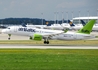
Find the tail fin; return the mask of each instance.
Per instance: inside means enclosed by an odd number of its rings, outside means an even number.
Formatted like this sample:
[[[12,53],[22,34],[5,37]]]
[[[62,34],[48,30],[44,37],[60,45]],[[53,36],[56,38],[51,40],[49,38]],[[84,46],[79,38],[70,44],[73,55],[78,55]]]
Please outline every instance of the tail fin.
[[[50,25],[47,21],[46,24],[47,26],[51,26],[51,23]]]
[[[20,24],[24,27],[27,27],[25,23]]]
[[[75,26],[69,19],[68,22],[70,25],[71,26]]]
[[[87,24],[82,20],[80,20],[83,26],[85,26]]]
[[[94,23],[95,25],[96,20],[91,20],[87,23],[86,24],[83,28],[78,31],[78,33],[90,34],[92,30]]]

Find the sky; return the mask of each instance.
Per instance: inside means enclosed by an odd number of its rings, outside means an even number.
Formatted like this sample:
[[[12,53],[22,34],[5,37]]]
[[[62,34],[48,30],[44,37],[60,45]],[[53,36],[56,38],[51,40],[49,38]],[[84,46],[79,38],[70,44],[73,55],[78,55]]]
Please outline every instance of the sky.
[[[56,19],[61,20],[62,18],[66,19],[69,18],[67,19],[72,19],[72,14],[74,19],[74,17],[79,17],[80,14],[81,17],[86,16],[97,16],[98,4],[98,0],[0,0],[0,19],[9,18],[42,18],[48,20],[54,20]]]

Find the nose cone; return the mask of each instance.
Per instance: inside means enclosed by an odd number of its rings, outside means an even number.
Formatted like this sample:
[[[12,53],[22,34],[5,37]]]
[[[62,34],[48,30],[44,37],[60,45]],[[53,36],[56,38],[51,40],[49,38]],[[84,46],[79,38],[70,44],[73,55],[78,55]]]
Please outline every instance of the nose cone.
[[[6,29],[4,29],[0,32],[5,33],[6,33]]]

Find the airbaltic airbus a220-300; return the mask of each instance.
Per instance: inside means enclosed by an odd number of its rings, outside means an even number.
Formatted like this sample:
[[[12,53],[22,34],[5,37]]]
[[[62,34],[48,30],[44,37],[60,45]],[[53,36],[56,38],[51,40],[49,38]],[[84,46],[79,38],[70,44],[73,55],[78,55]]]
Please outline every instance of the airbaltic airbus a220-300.
[[[44,39],[44,44],[49,44],[49,39],[64,40],[77,40],[88,39],[95,38],[95,36],[90,35],[91,32],[94,24],[96,20],[90,20],[84,27],[77,32],[70,32],[68,30],[65,34],[65,31],[57,30],[51,30],[45,29],[31,28],[33,27],[29,28],[31,27],[16,26],[12,26],[2,30],[2,32],[8,34],[9,35],[13,34],[16,35],[20,35],[32,37],[33,40],[40,40]]]
[[[49,44],[49,40],[48,42],[49,37],[50,37],[64,33],[64,31],[60,30],[51,30],[45,29],[41,29],[34,27],[35,28],[30,27],[16,26],[13,26],[9,27],[5,29],[1,30],[3,31],[1,32],[9,35],[9,39],[8,37],[9,40],[11,35],[15,35],[28,36],[34,40],[38,40],[39,41],[43,39],[44,39],[44,44]]]

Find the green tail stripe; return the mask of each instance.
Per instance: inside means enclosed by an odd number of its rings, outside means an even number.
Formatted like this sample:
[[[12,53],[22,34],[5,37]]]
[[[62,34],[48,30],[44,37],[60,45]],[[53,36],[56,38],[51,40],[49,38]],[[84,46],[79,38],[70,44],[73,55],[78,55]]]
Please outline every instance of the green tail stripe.
[[[94,23],[95,25],[96,20],[91,20],[87,23],[86,24],[82,29],[81,29],[76,33],[79,33],[90,34],[92,30]]]

